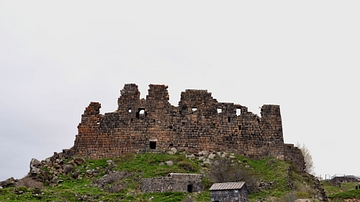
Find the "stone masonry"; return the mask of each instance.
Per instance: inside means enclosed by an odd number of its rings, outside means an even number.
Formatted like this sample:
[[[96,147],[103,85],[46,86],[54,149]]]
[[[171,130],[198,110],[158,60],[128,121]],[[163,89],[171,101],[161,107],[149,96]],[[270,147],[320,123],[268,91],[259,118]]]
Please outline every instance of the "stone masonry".
[[[92,102],[85,110],[78,128],[78,132],[74,145],[70,150],[71,155],[94,159],[114,157],[129,153],[137,153],[151,151],[164,151],[174,147],[179,150],[183,150],[192,153],[196,153],[200,151],[227,151],[253,158],[261,158],[271,156],[284,160],[295,162],[298,169],[303,171],[304,160],[299,158],[297,149],[293,146],[284,144],[280,109],[279,105],[263,105],[261,109],[261,117],[248,111],[247,107],[239,104],[219,102],[206,90],[187,90],[181,93],[181,98],[177,107],[169,103],[169,96],[166,85],[158,85],[150,84],[146,99],[140,99],[140,93],[136,84],[125,84],[118,99],[118,109],[110,113],[100,114],[101,103]]]
[[[169,175],[165,177],[153,178],[146,178],[142,179],[141,184],[141,188],[142,192],[196,192],[203,191],[202,179],[202,175],[200,174],[177,173],[170,173]]]

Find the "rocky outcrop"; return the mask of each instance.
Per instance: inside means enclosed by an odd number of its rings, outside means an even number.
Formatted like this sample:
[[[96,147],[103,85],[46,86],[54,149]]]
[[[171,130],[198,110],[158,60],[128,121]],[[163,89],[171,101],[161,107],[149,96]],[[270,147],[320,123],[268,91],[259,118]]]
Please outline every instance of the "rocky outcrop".
[[[79,175],[75,172],[77,172],[74,168],[79,165],[81,165],[86,162],[84,158],[80,158],[78,157],[71,160],[66,164],[63,163],[68,157],[61,153],[54,152],[54,155],[44,160],[40,161],[34,158],[31,159],[30,164],[30,170],[27,177],[39,182],[51,184],[55,184],[58,183],[58,176],[64,174],[73,176],[73,178],[77,178]]]
[[[14,187],[18,181],[19,180],[12,178],[14,177],[11,177],[5,180],[6,181],[2,181],[1,180],[0,185],[1,188]]]

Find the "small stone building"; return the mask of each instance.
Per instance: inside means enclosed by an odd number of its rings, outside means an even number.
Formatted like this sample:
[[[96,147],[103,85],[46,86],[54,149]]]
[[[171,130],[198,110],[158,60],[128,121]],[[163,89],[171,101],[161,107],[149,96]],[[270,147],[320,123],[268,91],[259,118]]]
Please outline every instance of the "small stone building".
[[[210,188],[210,196],[211,202],[248,202],[248,194],[249,196],[248,190],[245,184],[245,182],[228,182],[224,183],[217,183],[213,184]]]
[[[142,179],[141,184],[141,188],[142,192],[196,192],[203,191],[202,180],[202,175],[200,174],[178,173],[171,173],[166,176],[167,177],[151,178],[146,178]]]
[[[330,184],[334,185],[338,185],[344,182],[359,182],[359,181],[358,177],[351,175],[346,175],[340,176],[341,175],[337,176],[333,176],[331,180],[330,179]]]

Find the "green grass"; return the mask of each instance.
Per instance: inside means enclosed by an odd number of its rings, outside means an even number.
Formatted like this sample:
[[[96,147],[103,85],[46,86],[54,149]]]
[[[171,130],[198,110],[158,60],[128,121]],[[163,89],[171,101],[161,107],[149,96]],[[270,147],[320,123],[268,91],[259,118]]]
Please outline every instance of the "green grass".
[[[203,180],[204,191],[199,193],[183,193],[177,192],[155,193],[142,193],[140,189],[140,182],[142,178],[146,178],[164,176],[171,172],[190,173],[206,173],[209,169],[208,165],[202,165],[200,161],[196,159],[192,160],[186,158],[185,155],[179,154],[172,155],[165,153],[147,153],[143,154],[128,154],[111,160],[116,163],[112,170],[117,171],[125,171],[129,173],[120,183],[124,186],[121,190],[115,193],[110,193],[105,186],[104,189],[91,185],[93,181],[105,175],[111,166],[106,163],[108,159],[92,160],[86,160],[85,164],[77,166],[74,169],[79,172],[79,179],[73,179],[71,175],[60,175],[57,180],[63,181],[54,185],[45,184],[45,187],[39,191],[39,189],[22,187],[14,188],[6,188],[0,189],[0,201],[85,201],[138,201],[142,202],[153,201],[166,202],[181,201],[188,197],[196,201],[203,202],[210,201],[210,194],[208,190],[212,183],[211,179],[204,177]],[[289,193],[294,193],[299,197],[310,196],[313,194],[308,187],[311,182],[307,182],[304,177],[292,169],[292,166],[286,162],[272,158],[267,158],[259,160],[253,160],[241,156],[235,155],[235,161],[246,167],[259,182],[271,183],[272,185],[267,189],[260,190],[250,194],[250,201],[262,200],[265,201],[270,196],[280,199]],[[92,177],[86,175],[86,170],[97,170],[98,174]],[[297,189],[293,191],[288,185],[289,179]],[[164,162],[173,160],[173,165],[169,166]]]
[[[340,187],[338,186],[331,185],[328,181],[323,181],[324,188],[329,198],[333,201],[343,201],[343,199],[353,199],[355,198],[360,199],[360,190],[355,190],[355,186],[359,184],[359,182],[343,182]]]

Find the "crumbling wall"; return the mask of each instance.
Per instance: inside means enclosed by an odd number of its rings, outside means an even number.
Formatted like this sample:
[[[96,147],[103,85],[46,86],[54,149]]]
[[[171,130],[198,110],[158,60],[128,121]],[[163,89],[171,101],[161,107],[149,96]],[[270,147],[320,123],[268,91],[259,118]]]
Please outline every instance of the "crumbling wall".
[[[203,191],[202,179],[202,175],[200,174],[196,174],[176,173],[172,173],[167,176],[168,177],[152,178],[145,178],[141,180],[141,191],[144,192],[196,192]]]
[[[136,84],[125,84],[118,99],[118,108],[115,112],[100,114],[100,103],[92,102],[85,110],[80,123],[74,146],[71,150],[71,154],[95,159],[118,156],[130,152],[134,153],[150,151],[163,151],[172,147],[190,152],[209,151],[223,151],[232,152],[253,158],[261,158],[270,156],[285,160],[285,151],[280,110],[279,105],[264,105],[261,109],[261,117],[248,111],[246,107],[239,104],[218,102],[207,90],[185,90],[182,94],[177,108],[169,103],[168,87],[164,85],[149,85],[149,90],[146,99],[140,99],[140,93]]]
[[[297,170],[301,172],[305,170],[306,167],[304,158],[301,151],[298,147],[294,146],[294,144],[285,144],[285,160],[291,162]]]

